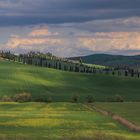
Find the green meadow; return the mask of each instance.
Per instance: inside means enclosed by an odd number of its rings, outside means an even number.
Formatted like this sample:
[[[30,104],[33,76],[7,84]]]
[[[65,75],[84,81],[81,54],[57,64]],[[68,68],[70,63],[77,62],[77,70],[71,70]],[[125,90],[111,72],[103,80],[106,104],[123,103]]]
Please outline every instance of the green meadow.
[[[48,103],[50,104],[42,103],[0,103],[0,139],[5,140],[62,140],[139,140],[140,134],[131,132],[108,117],[103,116],[96,112],[92,110],[92,111],[85,105],[79,103],[73,104],[75,103]]]
[[[119,76],[114,76],[102,74],[88,74],[69,72],[61,71],[53,69],[39,67],[28,65],[21,64],[3,60],[0,60],[0,97],[4,96],[5,95],[10,96],[14,96],[13,95],[25,92],[32,94],[33,99],[34,98],[44,97],[51,97],[53,101],[61,102],[70,101],[71,101],[71,97],[74,95],[78,95],[79,96],[79,100],[84,102],[86,97],[91,94],[95,99],[97,101],[106,101],[107,97],[112,97],[116,95],[121,95],[124,99],[124,101],[140,101],[140,79],[136,78],[127,77]]]
[[[46,68],[22,64],[4,60],[0,60],[0,98],[7,96],[12,97],[17,94],[24,93],[30,93],[33,99],[39,99],[40,97],[47,98],[49,97],[52,98],[52,103],[42,103],[32,102],[26,103],[0,102],[0,140],[140,140],[140,134],[129,130],[112,119],[111,117],[105,116],[95,111],[89,107],[85,104],[86,98],[89,95],[94,97],[97,102],[95,105],[100,108],[100,107],[106,110],[112,111],[133,122],[136,124],[140,125],[140,118],[139,120],[140,112],[139,110],[140,104],[139,102],[134,102],[130,103],[126,102],[122,103],[103,103],[98,101],[105,101],[109,97],[115,97],[115,95],[121,95],[125,101],[140,101],[140,86],[140,79],[136,78],[127,77],[119,76],[114,76],[102,74],[88,74],[69,72]],[[72,96],[78,95],[78,103],[72,103]]]
[[[140,102],[126,102],[122,103],[97,103],[96,104],[95,103],[96,107],[103,109],[107,111],[110,111],[123,117],[137,125],[140,126]]]

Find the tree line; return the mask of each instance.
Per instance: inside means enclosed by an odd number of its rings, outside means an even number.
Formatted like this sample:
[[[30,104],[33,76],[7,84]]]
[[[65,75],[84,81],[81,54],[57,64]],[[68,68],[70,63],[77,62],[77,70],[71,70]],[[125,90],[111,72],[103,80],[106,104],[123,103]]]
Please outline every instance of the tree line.
[[[129,77],[140,77],[140,73],[138,69],[135,69],[127,67],[123,66],[125,67],[120,66],[112,68],[112,67],[97,68],[96,66],[88,65],[87,65],[82,62],[82,59],[79,59],[79,61],[67,59],[66,58],[62,58],[54,56],[50,53],[44,53],[31,51],[31,52],[24,54],[17,54],[19,55],[9,52],[11,51],[0,51],[0,57],[16,62],[22,63],[25,64],[35,65],[36,66],[45,67],[57,69],[65,71],[75,72],[88,73],[96,73],[101,74],[122,76]]]
[[[1,57],[3,58],[17,62],[23,63],[24,64],[28,64],[37,66],[44,67],[52,68],[66,71],[77,72],[92,73],[96,73],[98,69],[95,67],[89,66],[85,64],[83,64],[81,58],[79,61],[75,61],[64,58],[61,58],[54,56],[50,53],[42,54],[44,53],[36,52],[30,52],[26,54],[21,54],[17,55],[13,54],[9,51],[7,52],[1,51],[0,54]]]

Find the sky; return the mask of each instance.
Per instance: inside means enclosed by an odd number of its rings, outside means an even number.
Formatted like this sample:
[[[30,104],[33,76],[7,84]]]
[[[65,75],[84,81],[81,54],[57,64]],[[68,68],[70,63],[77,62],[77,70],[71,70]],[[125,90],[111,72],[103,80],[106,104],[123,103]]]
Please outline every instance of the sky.
[[[64,57],[78,56],[101,53],[123,55],[140,55],[140,0],[0,0],[0,50],[10,50],[16,53],[24,53],[29,51],[33,51],[50,52],[57,56]]]

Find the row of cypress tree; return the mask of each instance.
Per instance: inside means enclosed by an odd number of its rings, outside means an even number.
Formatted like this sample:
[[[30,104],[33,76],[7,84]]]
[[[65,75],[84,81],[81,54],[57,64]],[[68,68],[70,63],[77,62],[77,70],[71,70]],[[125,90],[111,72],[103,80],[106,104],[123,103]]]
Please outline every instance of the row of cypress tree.
[[[65,71],[77,72],[90,73],[103,73],[108,75],[109,74],[121,76],[124,76],[129,77],[127,76],[136,77],[140,77],[140,72],[131,68],[127,67],[121,68],[110,68],[112,67],[99,68],[92,66],[84,64],[80,58],[79,61],[75,61],[67,59],[54,56],[50,53],[46,53],[46,54],[38,52],[34,52],[32,51],[26,54],[14,54],[9,51],[0,51],[0,56],[6,59],[25,64],[35,65],[38,66],[52,68],[57,69]]]
[[[50,53],[44,54],[39,52],[35,53],[37,52],[30,52],[26,54],[21,54],[17,55],[13,54],[9,51],[7,52],[1,51],[0,54],[0,56],[6,59],[15,61],[16,62],[21,62],[19,63],[34,65],[44,67],[59,69],[61,70],[75,72],[94,73],[96,73],[97,70],[96,67],[89,66],[85,64],[83,64],[81,58],[79,61],[75,61],[63,58],[61,58],[54,56]]]

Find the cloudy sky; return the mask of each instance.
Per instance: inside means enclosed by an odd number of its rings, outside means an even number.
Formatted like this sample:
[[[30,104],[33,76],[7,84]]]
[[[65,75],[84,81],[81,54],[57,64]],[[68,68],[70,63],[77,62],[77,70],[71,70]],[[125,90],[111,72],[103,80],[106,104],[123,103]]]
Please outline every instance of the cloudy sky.
[[[50,52],[55,55],[64,57],[85,55],[97,53],[117,54],[130,55],[140,54],[140,0],[0,0],[0,50],[10,50],[14,52],[27,52],[31,50],[39,51],[44,52]]]

